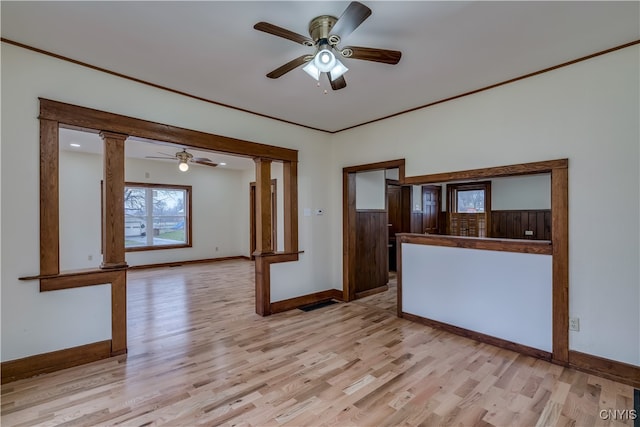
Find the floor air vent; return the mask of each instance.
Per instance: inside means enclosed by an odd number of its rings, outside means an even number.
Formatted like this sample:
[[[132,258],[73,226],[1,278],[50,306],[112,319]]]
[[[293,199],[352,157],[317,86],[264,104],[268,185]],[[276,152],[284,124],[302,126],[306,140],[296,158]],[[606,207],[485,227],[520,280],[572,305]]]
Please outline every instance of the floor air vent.
[[[328,301],[324,301],[304,306],[298,308],[301,310],[306,312],[314,310],[328,306],[337,303],[337,301],[331,300],[326,300]]]

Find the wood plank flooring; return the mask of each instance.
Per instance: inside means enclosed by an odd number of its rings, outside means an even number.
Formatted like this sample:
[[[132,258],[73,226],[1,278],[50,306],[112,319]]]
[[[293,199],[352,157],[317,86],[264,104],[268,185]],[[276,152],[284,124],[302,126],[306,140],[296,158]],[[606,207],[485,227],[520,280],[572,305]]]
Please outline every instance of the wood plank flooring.
[[[616,421],[599,419],[600,409],[633,409],[633,387],[540,361],[395,317],[395,283],[388,292],[349,303],[334,304],[311,312],[295,310],[263,318],[254,314],[253,262],[239,260],[209,264],[129,272],[128,285],[128,355],[2,385],[1,426],[85,426],[108,425],[145,426],[155,425],[304,426],[578,426],[633,425],[631,420]]]

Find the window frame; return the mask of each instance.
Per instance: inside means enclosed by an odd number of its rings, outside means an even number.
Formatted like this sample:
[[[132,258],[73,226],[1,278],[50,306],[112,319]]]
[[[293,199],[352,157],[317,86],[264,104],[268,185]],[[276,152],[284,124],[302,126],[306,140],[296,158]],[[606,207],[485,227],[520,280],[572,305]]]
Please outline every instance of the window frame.
[[[484,190],[484,212],[477,212],[480,213],[484,213],[489,215],[491,211],[491,181],[482,181],[480,182],[470,182],[451,184],[447,184],[447,211],[450,213],[469,213],[467,212],[458,212],[458,199],[457,195],[459,191],[463,191]]]
[[[137,246],[127,247],[125,244],[125,252],[135,252],[155,250],[173,249],[184,248],[188,248],[193,246],[192,226],[192,186],[186,185],[163,184],[153,183],[125,182],[125,189],[128,187],[133,187],[159,189],[168,190],[184,190],[186,198],[185,205],[186,212],[185,215],[186,225],[185,223],[186,243],[181,243],[168,245],[146,246]]]

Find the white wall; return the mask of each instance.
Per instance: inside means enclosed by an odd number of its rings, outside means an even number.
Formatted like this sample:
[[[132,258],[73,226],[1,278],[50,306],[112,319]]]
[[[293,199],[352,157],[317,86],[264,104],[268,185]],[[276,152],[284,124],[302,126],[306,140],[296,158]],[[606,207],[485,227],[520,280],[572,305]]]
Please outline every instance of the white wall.
[[[188,248],[127,252],[126,259],[130,266],[179,261],[249,255],[244,242],[249,239],[248,207],[244,200],[249,196],[243,181],[243,172],[194,165],[185,173],[178,171],[174,163],[139,159],[127,159],[125,163],[125,179],[130,182],[192,186],[192,247]],[[60,269],[65,270],[96,267],[101,263],[100,184],[102,177],[102,155],[72,152],[63,150],[60,155]]]
[[[401,158],[406,158],[406,176],[412,176],[563,158],[569,158],[569,275],[570,315],[580,317],[581,331],[569,333],[571,349],[640,366],[640,272],[638,267],[640,256],[640,154],[639,149],[640,129],[640,46],[625,49],[483,92],[336,134],[332,140],[335,163],[331,173],[334,203],[341,199],[341,173],[343,167]],[[334,283],[341,283],[342,252],[336,251],[333,259]],[[334,239],[340,239],[342,232],[341,217],[334,217],[333,226]]]
[[[471,330],[546,351],[552,352],[552,257],[548,255],[529,254],[411,244],[402,244],[402,303],[404,312]]]
[[[206,132],[299,150],[299,206],[318,206],[332,212],[326,179],[331,154],[328,146],[330,135],[184,97],[2,43],[2,49],[2,168],[2,256],[1,287],[2,309],[2,361],[9,360],[106,339],[104,326],[110,324],[110,311],[107,287],[91,287],[44,293],[39,293],[37,281],[19,281],[18,277],[37,274],[39,270],[39,150],[38,96],[50,99]],[[280,264],[278,272],[272,275],[272,285],[283,299],[324,290],[331,286],[330,257],[332,244],[326,215],[307,219],[301,217],[299,230],[301,246],[313,259],[313,264],[307,262]],[[82,321],[76,315],[84,309]],[[5,200],[20,201],[8,205]],[[248,186],[244,204],[248,203]]]
[[[491,180],[491,210],[522,210],[551,209],[551,183],[550,174],[542,174],[538,175],[533,175],[497,178]]]

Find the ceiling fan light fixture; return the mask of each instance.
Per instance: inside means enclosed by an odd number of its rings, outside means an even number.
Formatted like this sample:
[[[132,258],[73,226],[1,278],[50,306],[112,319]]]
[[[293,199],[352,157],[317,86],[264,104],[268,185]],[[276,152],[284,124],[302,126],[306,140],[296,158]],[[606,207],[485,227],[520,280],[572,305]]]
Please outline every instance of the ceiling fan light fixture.
[[[320,74],[320,70],[315,66],[314,61],[310,61],[303,69],[307,74],[316,80],[319,80]]]
[[[180,171],[184,172],[188,171],[189,167],[189,166],[186,160],[181,160],[178,167]]]
[[[328,46],[324,45],[318,52],[315,56],[313,60],[314,64],[320,72],[329,72],[335,67],[337,59]]]
[[[348,71],[348,68],[338,60],[336,58],[336,63],[334,67],[330,70],[329,75],[330,73],[330,79],[333,81],[337,79],[343,75]]]

